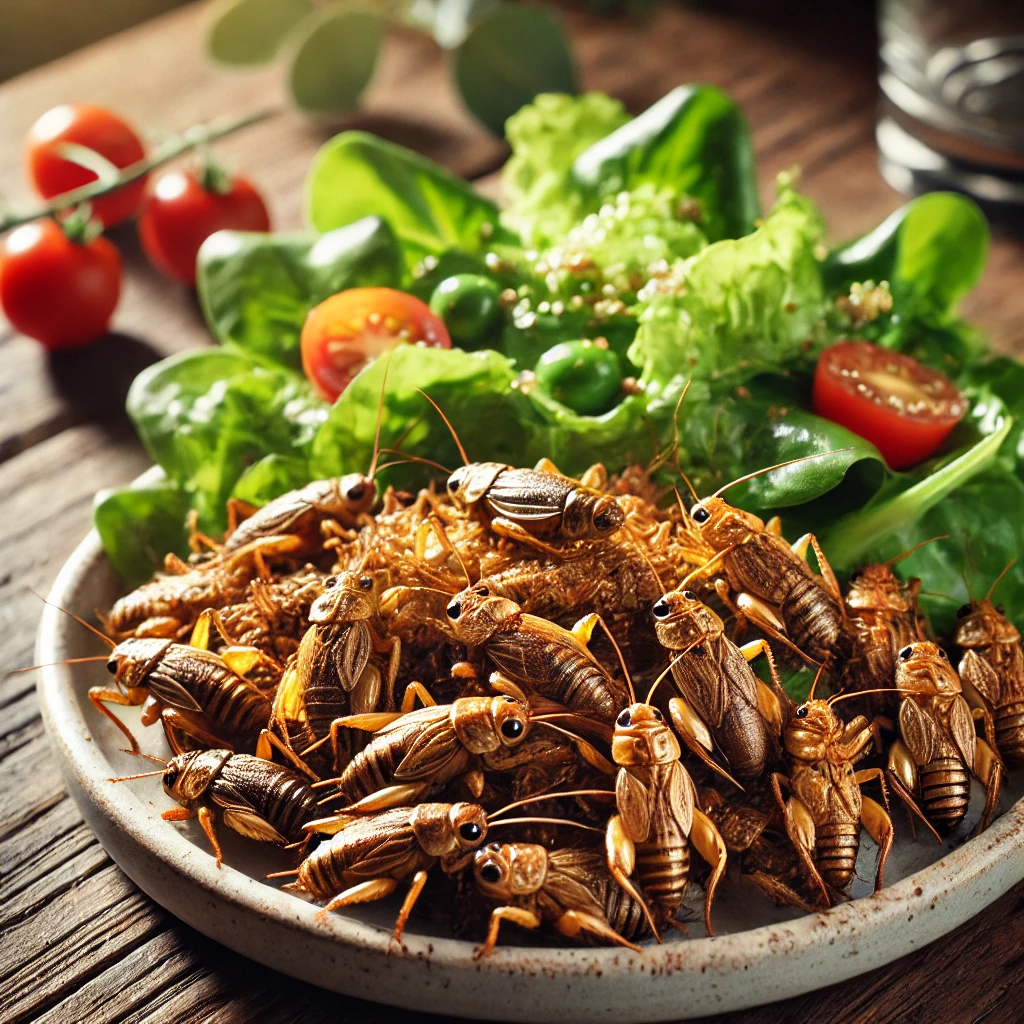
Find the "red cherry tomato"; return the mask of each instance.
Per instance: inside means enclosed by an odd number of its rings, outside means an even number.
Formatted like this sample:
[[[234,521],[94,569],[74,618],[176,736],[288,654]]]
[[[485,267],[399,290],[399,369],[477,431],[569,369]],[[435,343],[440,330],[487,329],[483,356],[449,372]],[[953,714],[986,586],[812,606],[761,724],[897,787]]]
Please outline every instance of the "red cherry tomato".
[[[115,245],[101,237],[83,245],[71,240],[53,220],[41,220],[24,225],[13,231],[0,244],[0,306],[13,327],[51,349],[71,348],[95,339],[105,333],[119,298],[121,283],[121,259]]]
[[[194,284],[197,253],[203,241],[220,229],[265,232],[271,228],[268,213],[260,195],[250,182],[241,177],[226,179],[209,188],[192,171],[172,170],[157,177],[146,194],[139,224],[141,242],[151,262],[170,276],[185,283]]]
[[[444,324],[423,301],[411,295],[385,286],[348,289],[329,298],[310,311],[301,333],[301,353],[305,373],[317,391],[332,403],[366,364],[404,342],[419,343],[432,347],[451,348],[451,341]]]
[[[818,361],[813,387],[813,406],[817,414],[838,423],[874,444],[892,469],[905,469],[934,454],[966,412],[967,403],[947,377],[923,366],[911,357],[884,349],[865,341],[843,341],[824,350]]]
[[[99,107],[79,104],[58,106],[43,114],[30,129],[24,144],[28,177],[39,194],[47,199],[97,180],[94,172],[59,156],[56,151],[61,144],[72,143],[92,149],[121,169],[144,159],[145,149],[138,136],[128,124],[111,112]],[[145,185],[143,177],[91,202],[93,213],[107,228],[133,217],[139,209]]]

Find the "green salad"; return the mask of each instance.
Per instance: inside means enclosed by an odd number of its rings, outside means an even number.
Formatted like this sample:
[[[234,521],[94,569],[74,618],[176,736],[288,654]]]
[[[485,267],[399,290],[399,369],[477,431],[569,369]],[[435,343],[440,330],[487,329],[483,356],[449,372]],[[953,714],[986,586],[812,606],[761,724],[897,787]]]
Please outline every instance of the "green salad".
[[[970,200],[948,193],[914,199],[861,239],[830,248],[821,214],[791,174],[780,176],[770,209],[760,209],[750,133],[740,109],[719,90],[703,85],[679,87],[635,119],[606,95],[543,95],[509,119],[502,209],[425,158],[370,135],[348,131],[327,142],[316,157],[307,180],[308,233],[262,235],[221,232],[199,253],[198,286],[203,310],[219,346],[174,356],[143,371],[128,393],[128,411],[165,481],[99,496],[95,521],[113,565],[133,584],[150,575],[167,551],[185,549],[187,513],[193,508],[204,533],[223,533],[229,496],[260,504],[316,478],[368,470],[386,362],[382,443],[454,468],[461,460],[446,427],[417,391],[427,391],[457,428],[472,459],[531,465],[545,455],[571,476],[600,460],[613,472],[630,463],[649,463],[678,436],[680,462],[702,495],[753,469],[820,452],[833,453],[761,476],[729,491],[730,501],[761,515],[780,513],[787,536],[815,531],[837,571],[896,554],[931,536],[949,537],[916,552],[902,567],[923,580],[924,602],[941,631],[969,592],[981,593],[1022,547],[1024,365],[988,354],[984,340],[957,314],[957,305],[982,274],[988,243],[987,223]],[[945,373],[968,399],[969,411],[937,453],[904,472],[892,471],[872,444],[811,411],[811,385],[819,352],[847,337],[871,341]],[[455,348],[403,346],[362,370],[332,405],[320,398],[303,374],[299,341],[309,309],[343,289],[371,286],[399,288],[429,302],[447,321]],[[1024,572],[1017,566],[1000,586],[1000,599],[1020,625],[1024,619]],[[425,482],[432,470],[408,462],[381,472],[381,482],[409,487]],[[679,483],[675,470],[663,468],[666,483]]]

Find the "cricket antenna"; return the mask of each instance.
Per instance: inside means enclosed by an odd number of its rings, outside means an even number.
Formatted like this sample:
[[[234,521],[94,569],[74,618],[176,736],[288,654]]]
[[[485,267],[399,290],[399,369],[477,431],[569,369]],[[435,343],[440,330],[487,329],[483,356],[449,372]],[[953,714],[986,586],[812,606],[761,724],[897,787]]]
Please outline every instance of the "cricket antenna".
[[[434,400],[423,390],[417,388],[416,390],[432,405],[441,417],[451,434],[457,446],[459,452],[463,460],[464,465],[469,465],[470,461],[456,432],[445,414]]]
[[[488,822],[492,823],[495,818],[513,809],[539,802],[562,797],[592,796],[614,798],[615,794],[613,790],[603,790],[590,789],[586,790],[545,792],[521,799],[508,804],[502,808],[488,815]]]
[[[685,649],[681,651],[671,660],[667,666],[657,678],[648,692],[645,703],[650,704],[657,688],[660,684],[668,675],[673,667],[688,653],[702,641],[698,640],[692,643]]]
[[[715,492],[711,497],[718,497],[726,491],[739,484],[784,467],[852,450],[852,446],[818,453],[786,461],[754,471],[738,478],[724,485]]]
[[[1017,560],[1015,557],[1008,563],[992,584],[986,596],[985,600],[989,603],[997,586],[1002,580],[1013,566]]]
[[[386,359],[378,406],[374,438],[373,454],[368,473],[368,480],[374,480],[380,453],[380,437],[382,425],[382,419],[387,380],[391,365],[392,353],[388,353],[385,358]]]
[[[48,663],[43,663],[16,669],[10,671],[5,678],[12,675],[34,671],[40,668],[103,661],[105,662],[109,660],[107,655],[92,656],[79,658],[67,659],[60,661]]]
[[[138,779],[163,775],[166,769],[157,769],[157,770],[144,773],[111,778],[107,780],[112,783],[116,783]]]
[[[435,461],[421,456],[417,456],[406,453],[396,449],[386,448],[382,448],[380,451],[390,454],[400,455],[402,458],[377,467],[378,471],[397,466],[410,463],[417,463],[426,465],[440,470],[449,476],[452,471],[447,467]]]
[[[817,671],[808,694],[807,701],[813,700],[814,693],[819,680],[824,670],[825,666],[823,662],[819,667]]]
[[[920,542],[902,553],[890,559],[884,563],[886,566],[891,567],[906,559],[923,547],[937,541],[949,539],[949,535],[940,535]]]
[[[531,817],[522,817],[520,818],[504,819],[488,823],[488,827],[495,827],[499,825],[520,824],[550,824],[570,826],[604,835],[604,830],[569,819],[565,818]]]
[[[826,703],[830,706],[843,700],[850,699],[868,694],[879,693],[900,692],[899,687],[887,687],[856,691],[848,693],[834,695],[828,698]]]
[[[634,686],[620,647],[607,625],[601,616],[597,616],[597,620],[600,624],[615,650],[624,675],[630,698],[630,703],[636,703],[636,698]]]
[[[29,588],[30,592],[48,606],[55,608],[72,618],[78,623],[98,637],[102,642],[112,649],[116,646],[115,642],[95,627],[74,613],[51,601],[41,595],[33,589]]]

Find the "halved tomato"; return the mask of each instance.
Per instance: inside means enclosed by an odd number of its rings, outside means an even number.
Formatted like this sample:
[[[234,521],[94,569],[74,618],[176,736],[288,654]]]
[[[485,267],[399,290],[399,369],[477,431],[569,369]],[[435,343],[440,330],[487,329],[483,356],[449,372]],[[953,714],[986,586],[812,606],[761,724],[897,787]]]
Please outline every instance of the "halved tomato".
[[[434,347],[451,348],[451,340],[443,322],[426,304],[414,296],[391,288],[369,287],[349,289],[332,296],[310,311],[301,333],[301,354],[305,373],[317,391],[332,403],[367,363],[403,343],[421,344]]]
[[[934,454],[966,412],[967,403],[947,377],[922,365],[911,357],[881,348],[869,342],[852,340],[838,343],[824,350],[819,358],[813,385],[813,407],[817,414],[843,426],[874,444],[893,470],[905,469]]]

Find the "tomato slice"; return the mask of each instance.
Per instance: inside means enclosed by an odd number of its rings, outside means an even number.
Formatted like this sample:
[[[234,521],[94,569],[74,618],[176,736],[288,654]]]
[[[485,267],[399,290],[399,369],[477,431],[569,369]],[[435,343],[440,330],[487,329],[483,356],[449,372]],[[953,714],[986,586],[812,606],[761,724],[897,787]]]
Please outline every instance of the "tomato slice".
[[[451,340],[443,322],[424,302],[412,295],[386,287],[351,288],[330,297],[310,311],[301,333],[301,352],[304,371],[316,390],[326,399],[333,402],[365,365],[404,342],[451,349]]]
[[[934,454],[967,411],[967,403],[947,377],[923,366],[911,357],[884,349],[868,342],[851,340],[838,343],[824,350],[819,358],[813,385],[813,407],[817,414],[843,426],[874,444],[893,470],[905,469]]]

